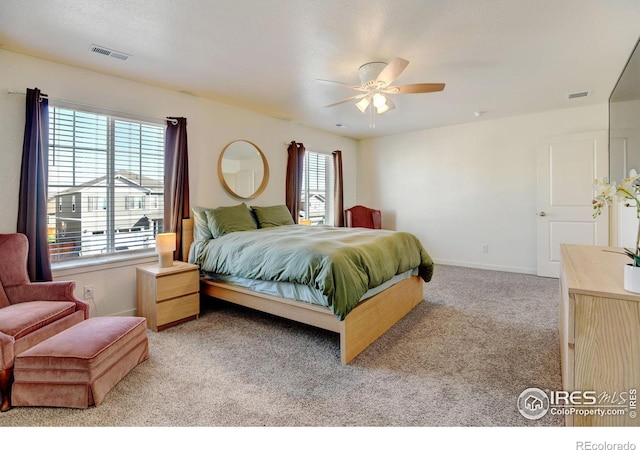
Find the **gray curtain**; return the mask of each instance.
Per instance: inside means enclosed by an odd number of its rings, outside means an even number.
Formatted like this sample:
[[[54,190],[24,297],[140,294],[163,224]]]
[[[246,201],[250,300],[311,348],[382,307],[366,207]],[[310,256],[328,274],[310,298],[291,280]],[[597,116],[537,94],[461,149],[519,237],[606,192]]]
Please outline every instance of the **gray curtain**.
[[[340,150],[332,152],[334,168],[334,226],[339,227],[344,227],[343,187],[342,155]]]
[[[301,196],[304,162],[305,146],[301,143],[291,142],[287,149],[288,153],[286,176],[286,205],[290,212],[293,218],[295,223],[299,223],[299,219],[301,203]]]
[[[19,205],[16,232],[25,234],[29,242],[27,269],[31,281],[52,281],[52,276],[49,252],[47,222],[48,146],[49,122],[48,99],[39,89],[27,89],[25,123],[19,197]]]
[[[164,232],[176,232],[176,251],[173,259],[182,260],[188,255],[183,255],[182,248],[182,219],[190,217],[189,182],[187,131],[187,118],[167,118],[165,142],[165,166],[164,171],[165,175],[164,196]]]

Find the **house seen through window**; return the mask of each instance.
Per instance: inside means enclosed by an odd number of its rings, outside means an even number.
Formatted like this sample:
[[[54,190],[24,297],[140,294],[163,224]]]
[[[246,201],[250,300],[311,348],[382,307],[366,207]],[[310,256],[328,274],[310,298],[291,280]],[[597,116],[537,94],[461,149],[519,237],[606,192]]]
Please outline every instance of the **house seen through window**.
[[[52,261],[155,247],[155,234],[162,231],[163,224],[164,160],[165,125],[134,121],[130,119],[54,106],[50,106],[48,172],[48,233]]]
[[[312,225],[334,225],[333,203],[334,181],[333,156],[329,154],[318,153],[306,151],[305,153],[301,200],[300,220],[310,220]]]

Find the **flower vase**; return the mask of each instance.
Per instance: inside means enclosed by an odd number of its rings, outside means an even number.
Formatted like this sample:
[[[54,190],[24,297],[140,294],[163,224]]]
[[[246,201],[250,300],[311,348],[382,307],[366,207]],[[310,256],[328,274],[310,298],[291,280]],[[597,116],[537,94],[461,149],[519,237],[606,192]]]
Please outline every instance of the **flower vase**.
[[[631,264],[626,264],[624,270],[624,289],[628,291],[636,293],[640,293],[640,266],[635,266]]]

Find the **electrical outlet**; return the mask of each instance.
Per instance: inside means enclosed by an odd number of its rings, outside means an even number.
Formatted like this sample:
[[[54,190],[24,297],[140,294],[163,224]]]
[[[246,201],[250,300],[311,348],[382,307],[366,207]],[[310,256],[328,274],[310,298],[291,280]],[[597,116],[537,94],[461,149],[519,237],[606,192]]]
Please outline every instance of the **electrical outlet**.
[[[489,248],[488,244],[482,244],[482,253],[487,253],[489,252]]]
[[[84,287],[84,299],[87,300],[93,300],[94,298],[94,285],[87,285],[85,286]]]

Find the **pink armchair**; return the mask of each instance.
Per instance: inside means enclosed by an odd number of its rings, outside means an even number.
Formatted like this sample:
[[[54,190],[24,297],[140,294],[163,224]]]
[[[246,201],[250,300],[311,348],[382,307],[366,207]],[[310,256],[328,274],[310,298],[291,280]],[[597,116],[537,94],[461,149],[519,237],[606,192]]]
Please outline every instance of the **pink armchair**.
[[[89,317],[89,304],[76,298],[74,294],[75,282],[69,281],[31,283],[27,273],[27,263],[28,241],[25,235],[17,233],[0,235],[0,392],[1,398],[0,411],[4,412],[10,409],[10,390],[12,382],[14,358],[18,354]]]
[[[374,229],[381,229],[381,210],[372,209],[361,205],[357,205],[345,210],[345,221],[347,227],[360,227]]]

